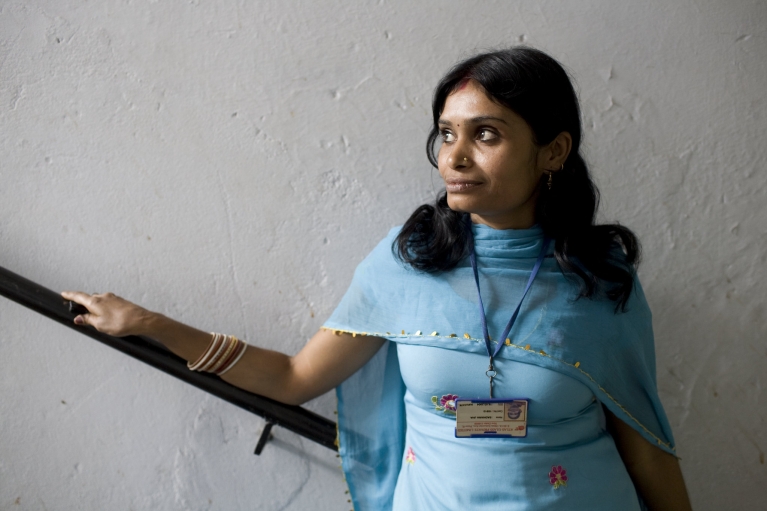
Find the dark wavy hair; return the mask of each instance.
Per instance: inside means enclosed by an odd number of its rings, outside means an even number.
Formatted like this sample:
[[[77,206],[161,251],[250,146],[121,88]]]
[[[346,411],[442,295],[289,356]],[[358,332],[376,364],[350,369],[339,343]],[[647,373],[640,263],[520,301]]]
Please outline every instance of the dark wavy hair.
[[[555,173],[553,186],[549,189],[543,176],[539,185],[535,216],[546,236],[554,240],[555,257],[563,273],[580,281],[579,297],[592,297],[601,292],[616,303],[615,312],[625,311],[634,283],[634,275],[640,254],[638,238],[627,228],[617,224],[595,225],[595,217],[599,202],[599,192],[591,178],[586,164],[579,151],[582,135],[580,111],[577,96],[567,73],[558,61],[541,51],[527,47],[514,47],[509,49],[479,54],[455,65],[442,79],[436,87],[432,103],[433,125],[427,141],[427,156],[433,166],[438,167],[435,149],[440,133],[438,122],[448,96],[467,80],[474,80],[480,84],[491,99],[515,112],[527,122],[534,136],[534,143],[540,147],[550,143],[560,132],[568,132],[572,138],[572,149],[562,169]],[[392,247],[397,257],[417,270],[428,272],[444,272],[456,267],[469,253],[464,220],[466,214],[449,209],[445,190],[438,195],[435,205],[426,204],[417,208],[404,225]]]

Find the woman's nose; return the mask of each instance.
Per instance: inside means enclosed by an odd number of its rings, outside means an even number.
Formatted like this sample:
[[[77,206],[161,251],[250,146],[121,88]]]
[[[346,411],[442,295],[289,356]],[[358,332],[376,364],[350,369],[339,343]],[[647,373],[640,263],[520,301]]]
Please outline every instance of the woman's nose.
[[[452,168],[457,168],[469,166],[470,160],[467,155],[461,152],[454,151],[450,156],[448,162]]]

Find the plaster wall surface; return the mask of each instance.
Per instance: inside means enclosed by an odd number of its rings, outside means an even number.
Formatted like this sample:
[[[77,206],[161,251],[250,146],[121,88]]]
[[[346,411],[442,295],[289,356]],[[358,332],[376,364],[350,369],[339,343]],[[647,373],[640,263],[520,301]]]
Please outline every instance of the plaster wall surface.
[[[224,1],[1,1],[0,6],[0,265],[56,290],[110,291],[203,329],[231,333],[258,345],[295,353],[330,314],[351,279],[354,267],[392,226],[401,224],[417,205],[431,201],[442,186],[424,156],[432,87],[451,64],[477,50],[526,43],[550,52],[567,66],[577,82],[582,103],[586,155],[604,198],[600,218],[629,225],[642,239],[645,256],[639,273],[654,315],[659,389],[676,437],[682,467],[696,510],[757,509],[766,499],[767,403],[766,179],[767,3],[747,0],[581,1]],[[279,428],[260,458],[251,454],[263,421],[0,298],[0,510],[326,510],[349,509],[336,454]],[[332,418],[336,399],[329,393],[306,406]]]

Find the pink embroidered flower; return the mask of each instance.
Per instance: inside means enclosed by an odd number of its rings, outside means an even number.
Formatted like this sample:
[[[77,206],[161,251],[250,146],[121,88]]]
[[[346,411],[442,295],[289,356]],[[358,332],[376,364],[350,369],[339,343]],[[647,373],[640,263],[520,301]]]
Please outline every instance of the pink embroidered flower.
[[[566,474],[566,470],[560,465],[558,466],[553,466],[549,475],[550,484],[554,486],[554,490],[562,486],[567,486],[567,482],[568,478]]]
[[[408,447],[405,458],[405,462],[406,462],[412,465],[414,464],[416,460],[416,456],[413,450],[412,451],[412,447]]]
[[[450,411],[455,412],[456,410],[456,405],[455,401],[458,399],[459,395],[450,394],[441,396],[443,397],[440,400],[440,404],[446,411]]]
[[[445,414],[452,415],[456,415],[456,401],[459,397],[458,395],[450,394],[446,394],[440,398],[437,396],[432,396],[431,399],[436,411],[441,412]]]

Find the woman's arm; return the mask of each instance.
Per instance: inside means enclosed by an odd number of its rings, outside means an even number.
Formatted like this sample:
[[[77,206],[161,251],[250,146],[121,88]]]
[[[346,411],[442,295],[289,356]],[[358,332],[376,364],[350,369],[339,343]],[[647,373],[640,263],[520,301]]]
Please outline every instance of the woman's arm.
[[[383,345],[384,339],[373,337],[353,337],[347,333],[338,335],[322,329],[293,357],[275,351],[249,346],[238,363],[221,377],[226,381],[245,390],[289,404],[300,404],[324,393],[338,385],[365,364]],[[89,325],[100,331],[114,336],[143,335],[157,340],[174,353],[189,361],[194,361],[206,350],[211,340],[211,334],[194,328],[140,307],[111,293],[95,295],[90,295],[80,292],[63,292],[62,296],[86,307],[91,312],[75,317],[76,324]]]
[[[645,440],[638,432],[618,418],[611,412],[604,407],[608,429],[615,441],[618,450],[631,478],[646,504],[651,511],[691,511],[691,506],[677,458]]]

